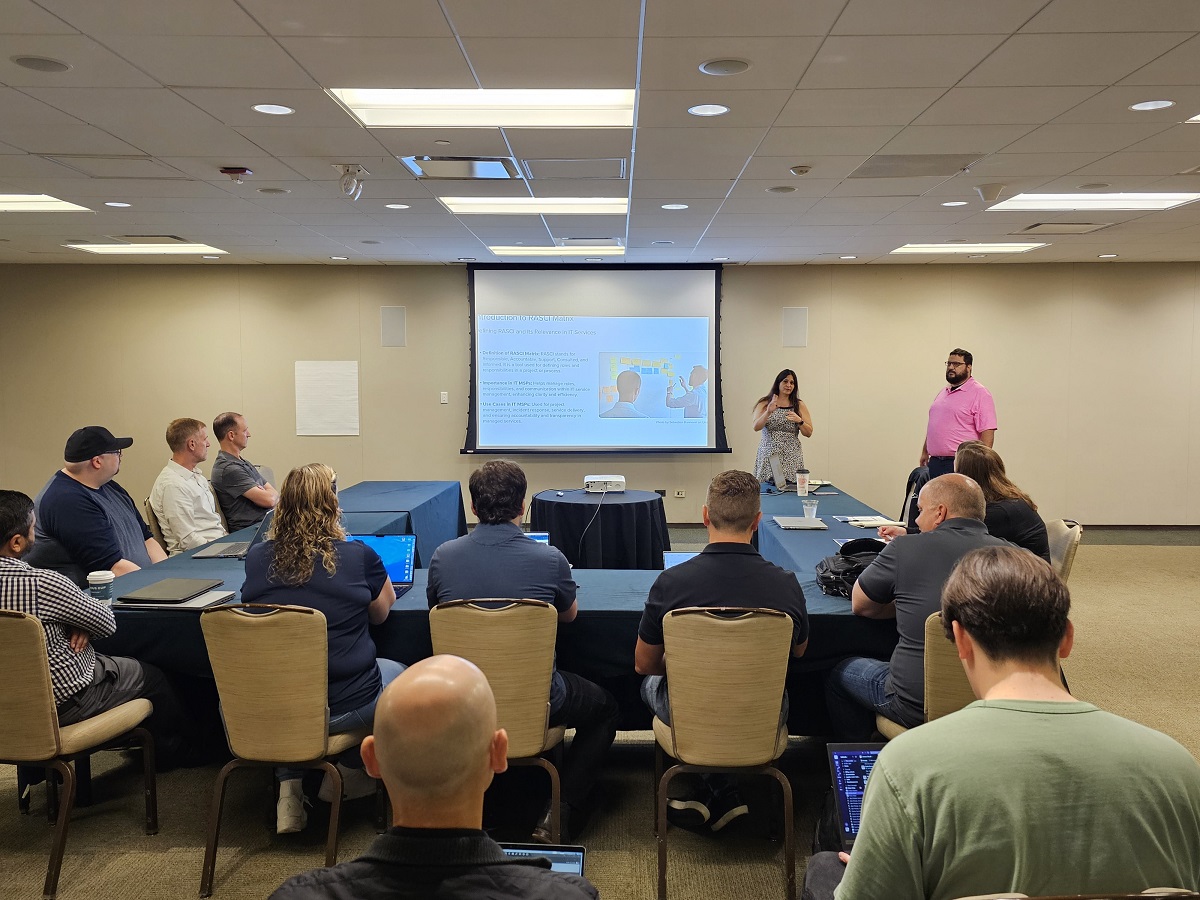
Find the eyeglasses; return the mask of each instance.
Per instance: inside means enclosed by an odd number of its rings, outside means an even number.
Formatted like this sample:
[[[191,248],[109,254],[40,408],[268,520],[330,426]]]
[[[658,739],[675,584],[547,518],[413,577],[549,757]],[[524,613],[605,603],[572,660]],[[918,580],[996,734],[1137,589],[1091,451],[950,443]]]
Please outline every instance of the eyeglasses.
[[[947,361],[945,364],[946,368],[951,369],[955,369],[965,367],[967,364],[964,362],[959,362]]]
[[[100,455],[116,455],[119,457],[123,456],[123,450],[116,450],[112,451],[107,451]]]

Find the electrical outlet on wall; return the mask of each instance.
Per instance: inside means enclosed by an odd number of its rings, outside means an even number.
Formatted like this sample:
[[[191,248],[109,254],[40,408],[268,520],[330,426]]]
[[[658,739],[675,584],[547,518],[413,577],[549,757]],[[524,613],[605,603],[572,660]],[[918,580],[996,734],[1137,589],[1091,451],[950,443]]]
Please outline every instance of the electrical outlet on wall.
[[[686,490],[676,490],[674,493],[674,497],[677,499],[682,499],[686,498]]]
[[[440,393],[440,404],[448,404],[448,392],[444,391]]]

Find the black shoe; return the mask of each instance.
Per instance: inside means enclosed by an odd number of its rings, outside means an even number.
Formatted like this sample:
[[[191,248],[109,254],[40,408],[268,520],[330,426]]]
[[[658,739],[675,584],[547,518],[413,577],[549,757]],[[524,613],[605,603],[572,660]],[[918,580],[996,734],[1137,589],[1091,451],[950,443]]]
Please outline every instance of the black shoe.
[[[714,833],[720,831],[734,821],[748,814],[749,810],[747,805],[736,790],[730,789],[714,796],[708,806],[709,817],[708,828]]]
[[[710,807],[714,802],[712,794],[705,790],[693,797],[685,798],[667,799],[666,820],[673,826],[696,832],[708,832],[708,824],[712,818],[712,813]]]
[[[572,844],[586,825],[586,816],[563,801],[560,805],[559,816],[559,828],[560,834],[558,844]],[[552,838],[551,812],[549,805],[531,835],[531,841],[538,844],[552,845],[556,843]]]

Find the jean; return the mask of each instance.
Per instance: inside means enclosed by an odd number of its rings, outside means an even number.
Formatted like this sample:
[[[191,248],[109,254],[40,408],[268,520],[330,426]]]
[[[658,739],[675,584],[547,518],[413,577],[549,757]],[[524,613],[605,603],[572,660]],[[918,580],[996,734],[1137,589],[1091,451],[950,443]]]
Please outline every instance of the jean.
[[[375,710],[381,691],[405,670],[405,665],[391,659],[377,658],[376,663],[382,682],[380,693],[368,703],[357,709],[329,717],[328,733],[332,735],[363,729],[369,730],[373,728]],[[354,747],[344,752],[337,761],[348,768],[363,768],[363,763],[359,748]],[[302,778],[305,770],[281,767],[276,769],[277,780],[282,781]]]
[[[826,679],[826,695],[827,707],[838,737],[850,741],[868,741],[875,730],[875,717],[877,713],[903,724],[899,701],[894,693],[886,690],[886,682],[890,670],[889,663],[873,659],[855,657],[843,660],[832,669]]]
[[[836,852],[819,852],[809,859],[805,872],[802,895],[802,900],[833,900],[835,890],[842,880],[846,870],[846,864],[841,862]]]
[[[930,457],[927,463],[930,481],[931,480],[942,475],[953,473],[954,469],[954,456],[949,457]]]
[[[561,777],[561,800],[577,810],[589,807],[589,798],[604,759],[615,737],[619,713],[618,703],[610,692],[579,676],[559,670],[567,688],[565,700],[559,708],[550,712],[549,723],[551,727],[563,726],[575,729],[575,734],[564,756]]]

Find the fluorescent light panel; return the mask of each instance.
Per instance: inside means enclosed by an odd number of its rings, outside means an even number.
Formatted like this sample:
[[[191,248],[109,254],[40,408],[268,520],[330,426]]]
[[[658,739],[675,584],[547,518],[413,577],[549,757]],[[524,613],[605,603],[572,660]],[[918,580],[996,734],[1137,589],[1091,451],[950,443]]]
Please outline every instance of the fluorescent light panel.
[[[128,255],[145,254],[162,255],[227,254],[227,251],[199,243],[160,243],[142,244],[131,243],[127,244],[65,244],[64,247],[102,255]]]
[[[1104,193],[1089,192],[1085,194],[1045,194],[1023,193],[988,207],[989,211],[1031,211],[1148,210],[1165,210],[1200,199],[1200,193],[1156,192]]]
[[[366,127],[451,128],[506,127],[541,128],[583,128],[632,127],[635,91],[604,89],[371,89],[335,88],[327,91]]]
[[[70,211],[92,211],[87,208],[43,194],[0,194],[0,211],[7,212],[47,212]]]
[[[528,197],[438,197],[439,201],[453,214],[522,215],[557,215],[576,214],[599,215],[626,215],[628,210],[628,199],[624,197],[612,198]]]
[[[1025,243],[1007,242],[1005,243],[947,243],[907,244],[893,250],[890,254],[967,254],[990,253],[1021,253],[1046,246],[1046,243]]]
[[[623,256],[625,252],[625,247],[601,246],[558,247],[529,246],[489,246],[488,248],[495,256],[520,257],[582,257]]]

